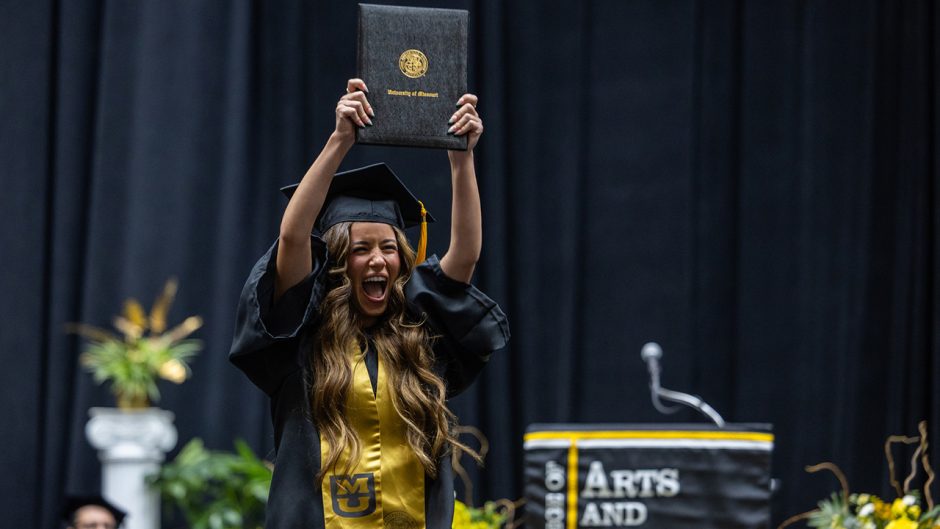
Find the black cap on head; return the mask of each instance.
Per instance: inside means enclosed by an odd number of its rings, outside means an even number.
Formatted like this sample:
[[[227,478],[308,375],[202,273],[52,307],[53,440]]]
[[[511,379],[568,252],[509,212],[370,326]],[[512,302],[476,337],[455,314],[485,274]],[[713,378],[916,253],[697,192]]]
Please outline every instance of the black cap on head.
[[[120,526],[127,513],[109,502],[99,495],[89,495],[87,496],[70,496],[66,498],[61,514],[62,519],[69,524],[73,523],[75,513],[80,509],[87,506],[99,506],[109,511],[114,517],[116,522],[116,526]]]
[[[392,225],[403,229],[421,224],[423,205],[407,188],[385,163],[379,163],[372,165],[338,173],[334,176],[321,211],[316,222],[316,228],[322,233],[335,224],[348,221],[355,222],[378,222]],[[292,196],[298,185],[294,184],[280,189],[288,198]],[[433,217],[425,211],[427,222],[434,222]]]

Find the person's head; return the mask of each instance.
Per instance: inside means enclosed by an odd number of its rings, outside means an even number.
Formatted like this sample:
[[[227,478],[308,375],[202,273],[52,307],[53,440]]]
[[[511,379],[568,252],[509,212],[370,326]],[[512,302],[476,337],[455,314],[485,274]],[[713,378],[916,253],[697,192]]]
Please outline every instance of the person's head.
[[[69,529],[115,529],[120,526],[126,514],[109,502],[100,496],[75,496],[67,498],[63,512],[63,517],[67,522]]]
[[[387,317],[402,317],[405,306],[404,287],[415,265],[415,254],[402,230],[395,226],[381,222],[341,222],[329,228],[324,235],[328,253],[331,257],[330,282],[331,295],[338,301],[343,300],[349,305],[350,316],[359,328],[369,328]]]
[[[424,259],[426,223],[435,221],[420,202],[386,164],[381,163],[335,174],[315,223],[315,233],[319,233],[326,243],[329,257],[329,298],[323,304],[342,308],[343,314],[336,320],[339,326],[351,324],[358,328],[369,328],[389,314],[402,315],[404,308],[403,288],[416,262]],[[404,234],[404,228],[422,226],[418,256],[409,244]],[[281,191],[291,198],[298,185],[284,187]],[[338,335],[348,335],[343,329],[337,327]],[[333,298],[339,298],[345,303],[339,304]]]
[[[102,506],[96,505],[87,505],[76,510],[70,527],[73,529],[116,529],[117,525],[117,521],[111,512]]]

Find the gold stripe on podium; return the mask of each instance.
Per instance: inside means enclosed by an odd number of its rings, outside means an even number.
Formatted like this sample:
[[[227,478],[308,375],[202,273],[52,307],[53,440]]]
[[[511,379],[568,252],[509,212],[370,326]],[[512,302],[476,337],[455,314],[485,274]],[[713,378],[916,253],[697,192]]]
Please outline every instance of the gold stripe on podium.
[[[566,525],[567,529],[577,529],[578,495],[578,452],[576,440],[572,440],[571,444],[568,450],[567,505]]]
[[[767,442],[774,442],[774,434],[759,432],[727,431],[704,430],[700,431],[684,430],[620,430],[618,431],[546,431],[532,432],[525,434],[524,441],[539,440],[568,440],[572,441],[594,439],[686,439],[709,440],[733,440]]]

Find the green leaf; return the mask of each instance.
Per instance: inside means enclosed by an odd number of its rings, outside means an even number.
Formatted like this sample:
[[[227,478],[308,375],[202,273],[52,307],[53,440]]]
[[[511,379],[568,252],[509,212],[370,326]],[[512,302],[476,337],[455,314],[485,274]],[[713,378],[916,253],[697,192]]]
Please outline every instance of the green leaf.
[[[177,482],[168,484],[167,490],[170,495],[175,498],[179,499],[183,499],[187,498],[187,488],[184,484],[179,482]]]
[[[233,509],[225,509],[222,514],[223,519],[227,526],[232,527],[240,527],[242,524],[242,517],[240,513]]]
[[[254,453],[244,440],[239,438],[234,441],[234,445],[237,453],[243,460],[251,462],[259,461],[258,460]]]
[[[926,512],[922,514],[919,521],[925,521],[929,520],[932,521],[940,515],[940,505],[936,505],[935,507]]]
[[[192,529],[218,527],[225,529],[259,526],[263,524],[265,506],[271,483],[271,472],[243,440],[235,441],[236,453],[207,450],[201,440],[197,438],[187,443],[173,461],[164,465],[160,472],[158,481],[165,500],[175,503],[185,515]]]
[[[208,525],[210,529],[225,529],[224,520],[221,514],[217,512],[214,512],[209,515],[208,520]]]

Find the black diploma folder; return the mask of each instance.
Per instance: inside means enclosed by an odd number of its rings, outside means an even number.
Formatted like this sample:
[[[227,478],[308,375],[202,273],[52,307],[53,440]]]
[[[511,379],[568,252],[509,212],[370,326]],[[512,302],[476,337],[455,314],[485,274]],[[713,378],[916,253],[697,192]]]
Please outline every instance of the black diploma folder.
[[[358,39],[358,64],[359,76],[369,88],[368,98],[375,112],[374,125],[357,131],[357,143],[467,150],[467,138],[450,135],[448,121],[456,110],[456,102],[467,90],[467,11],[461,10],[359,4]]]

